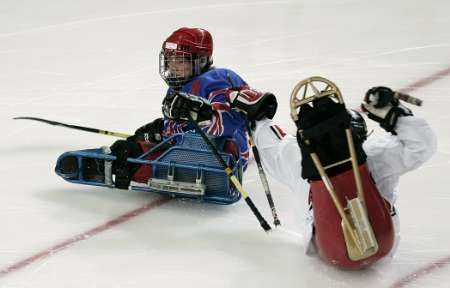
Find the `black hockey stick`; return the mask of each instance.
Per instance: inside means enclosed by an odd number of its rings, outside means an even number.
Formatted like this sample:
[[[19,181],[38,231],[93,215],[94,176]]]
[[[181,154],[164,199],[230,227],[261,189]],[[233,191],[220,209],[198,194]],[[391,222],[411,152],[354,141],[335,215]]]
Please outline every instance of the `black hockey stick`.
[[[34,117],[15,117],[12,119],[17,120],[33,120],[45,123],[52,125],[65,127],[67,128],[79,130],[89,132],[117,137],[122,138],[126,138],[132,135],[129,135],[124,133],[114,132],[99,129],[95,128],[80,126],[62,123],[60,122],[50,120]]]
[[[266,232],[272,229],[271,227],[260,213],[249,196],[249,195],[243,188],[239,181],[233,173],[232,169],[230,168],[220,155],[217,149],[204,132],[193,119],[191,115],[188,115],[188,120],[194,127],[198,134],[200,134],[218,161],[223,167],[225,172],[233,184],[242,196],[251,210],[258,220],[261,226]]]
[[[281,224],[277,214],[273,199],[271,193],[267,179],[266,175],[262,166],[261,160],[260,157],[259,152],[253,139],[253,138],[250,126],[248,121],[246,121],[246,126],[249,137],[249,140],[255,160],[257,164],[258,170],[259,175],[263,186],[265,191],[266,196],[274,219],[274,225],[277,226]]]

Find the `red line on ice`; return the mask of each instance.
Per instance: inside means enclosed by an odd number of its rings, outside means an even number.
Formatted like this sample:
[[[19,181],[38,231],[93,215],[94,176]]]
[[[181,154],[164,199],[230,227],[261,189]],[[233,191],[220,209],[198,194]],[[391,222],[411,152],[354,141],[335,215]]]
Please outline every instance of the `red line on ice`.
[[[394,283],[390,288],[400,288],[405,287],[411,283],[419,278],[427,275],[439,268],[441,268],[450,264],[450,255],[446,257],[435,261],[407,275]],[[450,75],[450,67],[449,67],[431,75],[427,77],[412,83],[404,88],[400,90],[404,93],[408,93],[428,85],[440,79]]]
[[[450,67],[449,67],[445,69],[437,72],[425,78],[419,80],[408,85],[404,88],[399,90],[404,93],[408,93],[420,88],[424,87],[436,81],[449,75],[450,73]]]
[[[439,268],[441,268],[449,264],[450,264],[450,256],[445,257],[447,258],[442,258],[419,269],[410,274],[394,283],[391,287],[394,288],[400,288],[405,287],[419,278],[427,275]]]
[[[162,205],[168,202],[172,198],[167,198],[159,198],[156,200],[152,201],[141,207],[126,213],[111,220],[101,225],[79,234],[46,249],[16,263],[6,267],[0,270],[0,278],[5,276],[11,273],[26,267],[31,264],[42,259],[50,256],[67,248],[76,243],[87,239],[120,224],[124,223],[152,209]]]

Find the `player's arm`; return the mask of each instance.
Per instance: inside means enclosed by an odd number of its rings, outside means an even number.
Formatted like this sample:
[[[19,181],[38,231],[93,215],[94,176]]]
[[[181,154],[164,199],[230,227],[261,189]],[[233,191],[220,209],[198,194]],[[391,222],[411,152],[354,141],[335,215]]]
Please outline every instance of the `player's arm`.
[[[225,94],[226,90],[224,89],[215,95],[214,95],[208,100],[202,97],[182,92],[177,92],[171,97],[166,97],[163,104],[163,112],[166,117],[170,119],[187,121],[189,114],[195,122],[196,121],[203,130],[209,134],[215,136],[221,136],[232,137],[237,128],[241,128],[244,124],[245,119],[242,114],[237,111],[231,109],[230,103],[228,102]]]
[[[204,126],[203,128],[209,135],[219,136],[232,137],[237,129],[241,129],[244,125],[245,118],[242,114],[235,110],[233,110],[230,104],[227,100],[228,89],[216,92],[211,94],[209,98],[211,105],[213,114],[212,115],[211,121],[208,126]]]
[[[413,116],[412,111],[400,103],[394,96],[394,92],[390,89],[386,87],[374,87],[367,92],[362,105],[362,110],[367,114],[369,118],[379,123],[381,127],[392,134],[386,137],[369,141],[365,147],[369,156],[374,154],[376,162],[379,167],[374,167],[377,172],[385,175],[394,174],[400,175],[404,173],[417,168],[427,161],[437,151],[436,137],[428,123],[422,118]]]
[[[268,174],[280,182],[289,185],[294,192],[298,187],[298,182],[303,181],[301,177],[301,153],[295,137],[285,134],[283,130],[276,125],[273,124],[272,119],[276,113],[277,107],[276,97],[271,93],[264,93],[251,89],[244,89],[246,90],[237,91],[231,95],[230,100],[232,107],[244,113],[249,121],[254,123],[254,132],[253,134],[255,143],[258,148],[264,168]]]
[[[183,92],[174,92],[172,95],[164,97],[162,110],[165,117],[169,119],[187,121],[190,115],[193,120],[200,124],[202,122],[206,121],[210,121],[212,117],[212,110],[211,103],[207,100],[201,97],[191,94]]]
[[[164,125],[164,119],[162,118],[158,118],[153,121],[145,125],[144,125],[137,129],[133,135],[127,138],[127,140],[135,142],[142,141],[148,142],[157,143],[162,141],[162,137]]]

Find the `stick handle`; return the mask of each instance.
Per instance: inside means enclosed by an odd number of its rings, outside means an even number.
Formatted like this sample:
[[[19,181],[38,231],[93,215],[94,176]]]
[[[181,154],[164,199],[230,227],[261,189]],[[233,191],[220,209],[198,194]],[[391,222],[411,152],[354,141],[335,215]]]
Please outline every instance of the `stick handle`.
[[[417,106],[422,106],[423,102],[421,99],[417,98],[407,94],[400,92],[395,92],[394,97],[398,99]]]
[[[246,126],[249,137],[249,140],[255,160],[257,164],[258,169],[258,173],[260,177],[261,182],[264,188],[265,193],[274,219],[274,225],[277,226],[281,224],[277,214],[274,202],[271,193],[266,175],[262,165],[260,157],[259,152],[254,142],[252,132],[248,121],[246,121]]]

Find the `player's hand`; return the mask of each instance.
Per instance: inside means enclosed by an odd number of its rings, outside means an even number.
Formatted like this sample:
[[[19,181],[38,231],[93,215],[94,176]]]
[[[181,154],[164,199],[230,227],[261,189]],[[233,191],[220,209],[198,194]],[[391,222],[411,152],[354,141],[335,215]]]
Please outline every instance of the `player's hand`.
[[[398,99],[395,96],[395,92],[390,89],[391,88],[381,86],[377,86],[372,88],[367,91],[365,96],[364,101],[361,105],[362,110],[367,114],[369,118],[379,123],[382,128],[389,132],[395,134],[395,129],[397,122],[398,118],[402,116],[409,116],[413,114],[410,109],[400,103]]]
[[[238,91],[231,91],[229,94],[229,98],[233,108],[234,108],[245,113],[249,121],[256,121],[261,120],[265,118],[272,119],[276,113],[277,107],[277,101],[275,95],[269,92],[264,93],[253,89],[243,89]]]
[[[142,150],[139,145],[138,143],[126,140],[121,139],[116,141],[110,146],[111,154],[117,157],[117,161],[120,162],[126,161],[128,157],[135,157],[139,156],[142,152]]]
[[[157,143],[162,141],[162,133],[164,126],[164,119],[162,118],[158,118],[153,121],[137,129],[133,135],[127,138],[127,140],[136,142],[139,141],[143,141],[148,142]]]
[[[211,105],[208,100],[198,96],[182,92],[175,92],[174,94],[166,97],[163,102],[163,114],[168,118],[176,120],[189,120],[188,115],[190,115],[194,121],[199,122],[211,120],[213,113]]]

